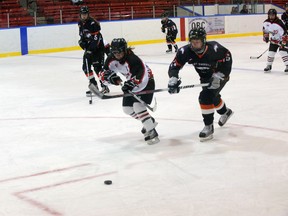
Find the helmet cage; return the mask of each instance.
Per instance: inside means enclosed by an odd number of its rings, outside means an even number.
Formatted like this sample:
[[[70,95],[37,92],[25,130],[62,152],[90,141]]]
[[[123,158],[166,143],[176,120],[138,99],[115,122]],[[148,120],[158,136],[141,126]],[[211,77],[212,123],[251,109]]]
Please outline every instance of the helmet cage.
[[[197,53],[203,53],[205,49],[206,45],[206,32],[204,28],[202,27],[198,27],[200,28],[195,28],[190,30],[188,37],[189,38],[190,46],[193,51]],[[191,41],[194,40],[201,40],[202,44],[201,48],[197,48],[193,47]]]
[[[116,38],[112,40],[111,45],[111,52],[114,54],[118,54],[122,52],[126,53],[127,49],[127,43],[125,39],[123,38]]]

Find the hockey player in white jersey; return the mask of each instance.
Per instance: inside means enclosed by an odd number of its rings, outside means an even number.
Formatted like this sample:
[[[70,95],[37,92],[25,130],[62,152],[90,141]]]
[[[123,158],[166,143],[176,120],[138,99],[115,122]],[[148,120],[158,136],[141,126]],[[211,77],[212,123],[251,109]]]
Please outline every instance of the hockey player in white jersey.
[[[274,62],[276,51],[277,53],[278,47],[279,49],[279,53],[284,63],[285,67],[284,73],[285,71],[288,75],[288,54],[287,52],[288,50],[286,46],[287,40],[287,30],[285,26],[281,20],[277,17],[277,11],[274,9],[269,9],[268,14],[268,18],[264,21],[263,26],[263,41],[267,43],[270,42],[267,60],[267,65],[265,69],[264,67],[264,72],[271,72],[273,62]]]
[[[155,90],[155,82],[152,71],[132,50],[130,47],[127,47],[127,41],[123,38],[114,38],[111,43],[111,54],[107,58],[104,65],[103,69],[100,74],[101,81],[105,84],[122,85],[122,90],[125,94],[130,92],[137,93],[147,90]],[[132,95],[127,97],[123,97],[122,106],[124,113],[136,119],[141,121],[143,127],[141,131],[144,136],[144,139],[149,145],[154,144],[159,142],[158,134],[155,128],[157,126],[157,122],[155,120],[148,111],[144,105],[137,100],[132,96]],[[148,94],[144,94],[138,97],[147,104],[151,104],[153,97],[153,92]],[[124,83],[122,80],[118,74],[124,76],[126,80]]]

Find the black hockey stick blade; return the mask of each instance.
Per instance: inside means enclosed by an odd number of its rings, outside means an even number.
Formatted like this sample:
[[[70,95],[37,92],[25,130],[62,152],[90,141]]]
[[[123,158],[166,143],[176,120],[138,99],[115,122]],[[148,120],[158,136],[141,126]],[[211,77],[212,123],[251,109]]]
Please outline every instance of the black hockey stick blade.
[[[255,56],[250,56],[250,59],[258,59],[263,55],[257,57]]]

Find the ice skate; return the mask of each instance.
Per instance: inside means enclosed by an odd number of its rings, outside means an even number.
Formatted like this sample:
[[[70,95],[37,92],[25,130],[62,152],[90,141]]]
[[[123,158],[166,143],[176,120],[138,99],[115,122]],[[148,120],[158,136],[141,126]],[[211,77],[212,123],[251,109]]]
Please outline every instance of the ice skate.
[[[144,136],[145,139],[148,135],[148,134],[147,130],[143,127],[142,126],[141,132]],[[152,121],[154,125],[154,127],[155,129],[158,124],[158,121],[157,123],[153,117],[152,116]]]
[[[286,65],[286,67],[284,71],[287,75],[288,73],[288,65]]]
[[[176,54],[178,50],[178,46],[176,45],[174,46],[175,50],[175,52]]]
[[[172,53],[172,49],[168,49],[167,51],[166,49],[166,53]]]
[[[231,109],[227,108],[226,114],[225,112],[223,115],[222,114],[218,122],[219,126],[221,126],[221,127],[225,125],[225,124],[228,120],[234,113]]]
[[[201,131],[199,135],[200,141],[201,142],[203,142],[209,140],[213,138],[214,128],[213,124],[209,124],[211,125],[205,125],[205,126],[202,131]]]
[[[272,68],[272,66],[271,65],[267,65],[265,69],[264,67],[264,72],[266,73],[270,73]]]
[[[152,145],[157,143],[161,141],[159,140],[157,130],[156,132],[155,128],[147,132],[147,137],[146,135],[144,140],[147,142],[148,145]]]

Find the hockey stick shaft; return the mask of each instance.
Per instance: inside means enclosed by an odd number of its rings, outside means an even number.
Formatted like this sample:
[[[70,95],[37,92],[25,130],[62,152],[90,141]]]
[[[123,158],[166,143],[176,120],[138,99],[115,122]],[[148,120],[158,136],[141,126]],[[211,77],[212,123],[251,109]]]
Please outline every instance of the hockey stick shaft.
[[[98,97],[102,99],[109,99],[123,97],[129,97],[133,95],[129,94],[131,93],[125,94],[107,95],[102,93],[96,88],[92,85],[90,83],[89,88],[97,97]],[[161,89],[150,90],[146,90],[139,92],[133,94],[138,95],[142,95],[155,93],[160,92],[164,92],[164,91],[168,92],[168,88],[163,88]],[[184,89],[198,87],[206,87],[210,85],[209,83],[205,83],[201,84],[196,84],[181,86],[179,86],[180,89]]]
[[[86,57],[85,56],[85,61],[86,67],[87,77],[90,83],[89,75],[89,72],[88,61]],[[92,94],[90,91],[90,99],[89,103],[93,104],[92,103],[93,101]]]
[[[153,112],[155,112],[157,108],[157,106],[151,107],[150,105],[145,102],[134,93],[130,90],[128,90],[128,94],[129,92],[130,96],[133,96],[134,98],[148,109],[152,111]],[[123,88],[123,84],[121,83],[120,84]],[[157,103],[155,104],[157,105]]]
[[[157,108],[157,104],[156,102],[154,107],[148,106],[150,105],[145,102],[135,94],[133,92],[129,91],[130,96],[133,96],[134,98],[148,109],[152,111],[153,112],[155,112]]]

